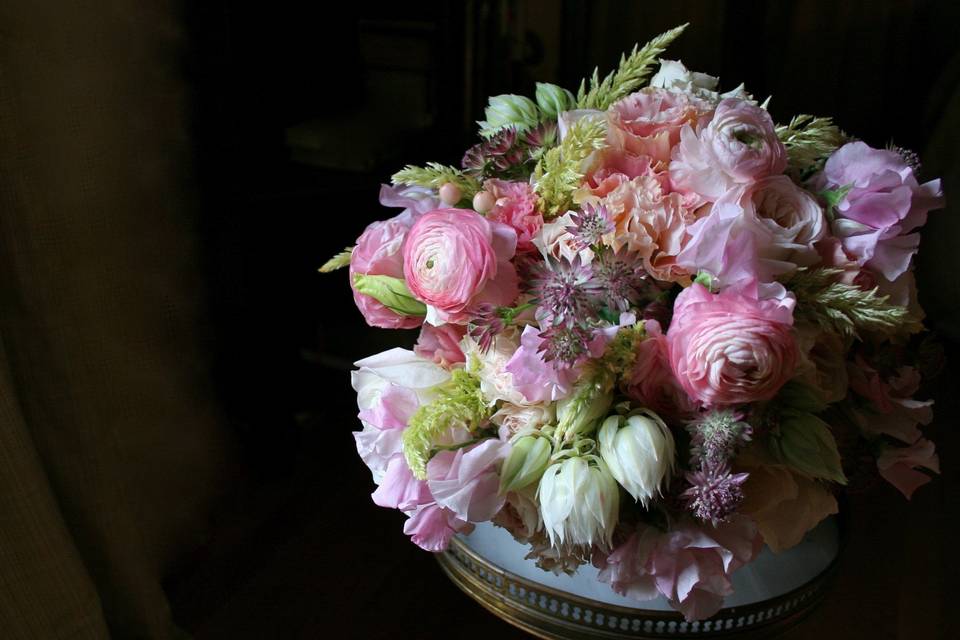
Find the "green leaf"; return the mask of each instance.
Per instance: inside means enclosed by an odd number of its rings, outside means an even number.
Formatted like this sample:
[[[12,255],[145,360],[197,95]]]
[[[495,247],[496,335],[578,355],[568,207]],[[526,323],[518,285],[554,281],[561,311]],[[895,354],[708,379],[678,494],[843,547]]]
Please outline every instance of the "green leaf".
[[[354,247],[347,247],[341,252],[332,257],[319,268],[319,271],[323,273],[328,273],[339,269],[349,265]]]
[[[403,279],[382,275],[354,274],[354,287],[357,292],[370,296],[398,315],[411,316],[425,316],[427,309],[424,303],[414,298]]]
[[[629,56],[622,55],[618,69],[607,75],[602,82],[599,80],[598,71],[594,70],[590,83],[590,90],[586,89],[586,79],[581,83],[577,98],[578,108],[606,110],[613,103],[638,89],[649,75],[651,66],[674,40],[685,30],[689,23],[685,23],[656,37],[639,49],[635,45]]]
[[[813,478],[828,480],[846,485],[847,481],[842,469],[841,460],[834,437],[827,423],[810,413],[803,411],[785,410],[780,413],[779,433],[775,432],[770,437],[771,453],[781,462]]]

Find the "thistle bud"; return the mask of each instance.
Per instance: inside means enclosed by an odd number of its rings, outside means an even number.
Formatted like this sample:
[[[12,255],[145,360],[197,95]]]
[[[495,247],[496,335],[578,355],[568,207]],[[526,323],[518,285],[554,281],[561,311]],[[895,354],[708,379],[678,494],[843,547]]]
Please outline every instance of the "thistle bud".
[[[549,464],[552,448],[548,439],[537,436],[525,436],[518,439],[514,444],[509,455],[503,464],[500,475],[500,494],[521,489],[539,480]]]
[[[555,119],[562,112],[575,108],[575,98],[571,92],[563,88],[553,84],[545,83],[536,83],[536,102],[540,109],[547,118]]]
[[[649,410],[644,410],[626,417],[617,415],[608,417],[601,426],[598,437],[601,455],[612,475],[635,500],[639,500],[646,507],[650,499],[661,492],[661,485],[668,484],[675,465],[675,443],[670,430],[658,416]]]
[[[609,547],[619,513],[619,488],[603,461],[593,455],[589,458],[573,457],[549,466],[540,481],[538,495],[544,527],[554,547],[573,545],[599,545]]]

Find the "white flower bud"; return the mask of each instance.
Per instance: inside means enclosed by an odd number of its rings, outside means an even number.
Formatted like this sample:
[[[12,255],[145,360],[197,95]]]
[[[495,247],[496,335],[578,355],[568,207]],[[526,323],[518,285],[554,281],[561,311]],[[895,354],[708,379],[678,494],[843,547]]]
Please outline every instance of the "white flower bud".
[[[598,437],[601,455],[613,476],[635,500],[639,500],[646,507],[650,499],[661,493],[661,485],[667,484],[675,466],[675,443],[670,430],[658,416],[645,408],[639,413],[625,417],[617,415],[608,417],[600,428]]]
[[[619,488],[602,460],[595,458],[572,457],[549,466],[540,481],[538,495],[544,527],[554,548],[563,545],[599,545],[609,547],[619,513]]]

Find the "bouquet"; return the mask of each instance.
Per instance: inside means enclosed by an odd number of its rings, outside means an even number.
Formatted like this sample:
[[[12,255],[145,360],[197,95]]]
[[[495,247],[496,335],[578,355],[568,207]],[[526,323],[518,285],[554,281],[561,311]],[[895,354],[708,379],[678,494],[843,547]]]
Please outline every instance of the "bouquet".
[[[926,350],[911,264],[928,211],[944,206],[939,181],[919,181],[917,156],[898,147],[879,149],[845,135],[830,119],[802,115],[779,127],[742,85],[722,94],[715,78],[658,57],[686,24],[625,55],[615,72],[582,82],[576,95],[553,84],[537,84],[535,98],[504,94],[489,99],[478,143],[467,150],[459,168],[435,164],[401,169],[380,192],[380,203],[401,213],[369,225],[353,245],[320,270],[347,267],[356,304],[368,325],[421,332],[413,351],[397,348],[360,360],[352,377],[364,430],[355,434],[358,452],[378,483],[372,501],[407,514],[404,532],[420,547],[437,553],[477,522],[490,521],[508,530],[545,571],[572,572],[591,562],[614,591],[642,601],[662,595],[690,621],[714,615],[732,590],[730,574],[756,557],[764,543],[776,552],[790,547],[838,507],[834,492],[870,468],[908,497],[939,468],[934,446],[919,430],[931,420],[931,402],[916,399]]]

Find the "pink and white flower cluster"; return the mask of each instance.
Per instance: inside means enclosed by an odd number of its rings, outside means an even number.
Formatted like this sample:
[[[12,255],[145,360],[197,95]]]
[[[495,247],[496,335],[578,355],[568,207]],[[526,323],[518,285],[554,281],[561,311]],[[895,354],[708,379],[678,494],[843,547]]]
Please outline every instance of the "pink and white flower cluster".
[[[570,570],[591,559],[614,591],[641,600],[662,596],[692,621],[714,615],[732,590],[730,573],[753,560],[764,544],[782,550],[837,509],[834,491],[847,480],[840,456],[874,451],[878,473],[908,497],[940,469],[934,446],[920,431],[932,418],[930,402],[913,399],[921,384],[920,366],[908,345],[918,327],[912,262],[928,212],[944,205],[939,180],[923,182],[904,153],[841,139],[818,154],[795,154],[767,110],[741,88],[721,95],[716,78],[689,71],[680,62],[664,61],[648,85],[600,110],[577,108],[560,89],[542,92],[549,104],[500,95],[483,142],[472,148],[448,181],[382,187],[380,203],[403,211],[369,226],[357,240],[348,265],[357,307],[370,326],[421,330],[414,351],[395,349],[358,361],[353,377],[363,430],[355,434],[358,452],[374,475],[373,502],[406,514],[404,530],[419,547],[438,552],[478,522],[491,521],[510,530],[544,569]],[[586,123],[601,123],[605,136],[571,170],[579,178],[559,209],[542,167],[549,151]]]

